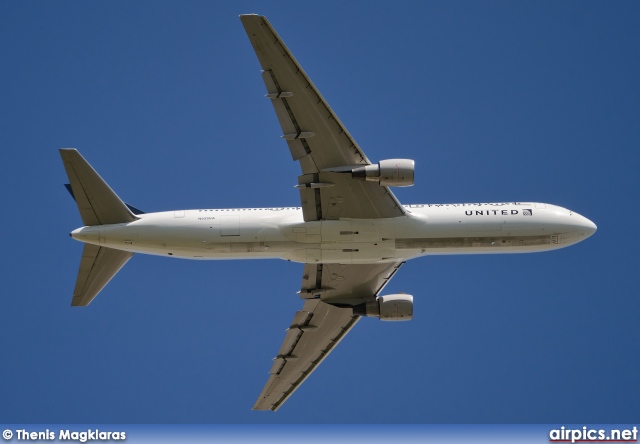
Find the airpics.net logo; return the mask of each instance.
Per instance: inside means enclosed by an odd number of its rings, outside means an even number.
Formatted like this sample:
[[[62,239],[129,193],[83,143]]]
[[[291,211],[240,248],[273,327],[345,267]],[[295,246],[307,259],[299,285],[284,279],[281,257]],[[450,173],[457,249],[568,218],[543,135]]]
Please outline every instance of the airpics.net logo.
[[[579,429],[573,429],[562,426],[560,429],[554,429],[549,432],[549,442],[560,443],[605,442],[611,442],[624,443],[626,442],[633,443],[638,441],[638,430],[637,425],[629,429],[598,429],[583,427]]]

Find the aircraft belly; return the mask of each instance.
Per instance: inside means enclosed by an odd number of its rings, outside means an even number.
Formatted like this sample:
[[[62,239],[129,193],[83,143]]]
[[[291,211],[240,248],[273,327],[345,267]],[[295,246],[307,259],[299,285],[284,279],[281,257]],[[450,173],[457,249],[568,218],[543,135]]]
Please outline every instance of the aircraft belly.
[[[77,239],[85,242],[97,244],[120,250],[150,254],[195,259],[232,259],[255,258],[285,258],[289,252],[299,248],[297,243],[284,238],[277,229],[277,224],[266,222],[262,224],[254,223],[243,223],[236,231],[234,219],[225,220],[225,227],[213,220],[200,221],[195,219],[193,213],[199,213],[193,210],[180,212],[180,217],[174,216],[175,213],[159,213],[151,214],[139,221],[128,224],[101,226],[99,230],[88,227],[79,230],[87,233],[84,240],[79,232]],[[240,222],[247,222],[240,218]]]
[[[396,239],[395,243],[398,257],[407,258],[425,255],[458,254],[514,253],[544,251],[563,247],[560,241],[560,236],[556,234],[508,236],[500,235],[487,235],[476,232],[468,232],[464,236],[427,238],[404,238]]]
[[[305,263],[331,263],[354,264],[362,264],[396,261],[395,244],[394,239],[385,239],[384,241],[372,242],[324,242],[317,244],[306,244],[302,245],[298,244],[298,249],[292,252],[288,258],[290,261]]]
[[[126,251],[193,259],[230,259],[277,258],[304,263],[327,263],[362,264],[395,261],[424,255],[527,252],[550,250],[570,245],[581,240],[584,236],[575,230],[576,223],[565,216],[536,210],[535,217],[466,216],[458,209],[435,209],[397,218],[383,219],[356,219],[304,222],[297,213],[268,213],[265,217],[231,216],[222,213],[215,216],[201,216],[212,212],[190,210],[181,212],[153,213],[135,222],[94,227],[84,227],[73,232],[73,238],[84,242]]]

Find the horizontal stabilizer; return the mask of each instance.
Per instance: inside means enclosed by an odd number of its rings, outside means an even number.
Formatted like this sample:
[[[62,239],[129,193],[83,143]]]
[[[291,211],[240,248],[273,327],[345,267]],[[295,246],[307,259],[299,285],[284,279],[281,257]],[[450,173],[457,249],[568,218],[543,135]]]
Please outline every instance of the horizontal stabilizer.
[[[98,246],[91,244],[85,244],[83,251],[71,306],[87,306],[113,277],[126,263],[131,257],[133,253]]]
[[[84,225],[89,226],[132,222],[138,219],[109,186],[80,154],[76,149],[59,149],[67,175]]]

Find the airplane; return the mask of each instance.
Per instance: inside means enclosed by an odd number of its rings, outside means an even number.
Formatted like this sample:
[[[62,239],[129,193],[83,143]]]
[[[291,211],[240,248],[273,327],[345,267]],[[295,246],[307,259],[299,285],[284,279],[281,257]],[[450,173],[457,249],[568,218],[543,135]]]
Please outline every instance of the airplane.
[[[596,232],[596,224],[575,212],[552,204],[523,202],[402,205],[389,188],[414,185],[414,160],[390,159],[371,162],[337,117],[265,17],[253,14],[239,16],[259,61],[268,98],[273,106],[292,157],[302,168],[296,184],[300,194],[300,207],[213,209],[200,209],[145,213],[123,202],[76,149],[59,149],[73,195],[84,225],[69,234],[84,245],[71,306],[87,306],[135,253],[199,260],[242,259],[281,259],[304,264],[299,295],[303,306],[295,313],[271,367],[269,378],[252,409],[277,411],[362,317],[374,317],[386,321],[407,321],[413,318],[413,296],[406,294],[381,294],[385,286],[407,260],[430,255],[541,252],[555,250],[581,242]]]

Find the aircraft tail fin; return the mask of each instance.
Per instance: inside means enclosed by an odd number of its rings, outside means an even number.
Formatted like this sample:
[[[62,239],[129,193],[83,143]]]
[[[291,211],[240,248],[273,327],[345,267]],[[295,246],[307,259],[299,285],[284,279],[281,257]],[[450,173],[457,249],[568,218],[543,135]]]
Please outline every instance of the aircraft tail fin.
[[[125,202],[125,204],[134,215],[145,214],[145,211],[139,209]],[[67,183],[68,184],[64,184],[65,187],[75,201],[75,197],[71,185]]]
[[[91,244],[85,244],[83,251],[75,288],[71,305],[74,306],[87,306],[113,277],[126,263],[134,253],[98,246]]]
[[[87,226],[132,222],[138,219],[127,206],[81,155],[76,149],[59,149],[62,159],[83,223]]]

